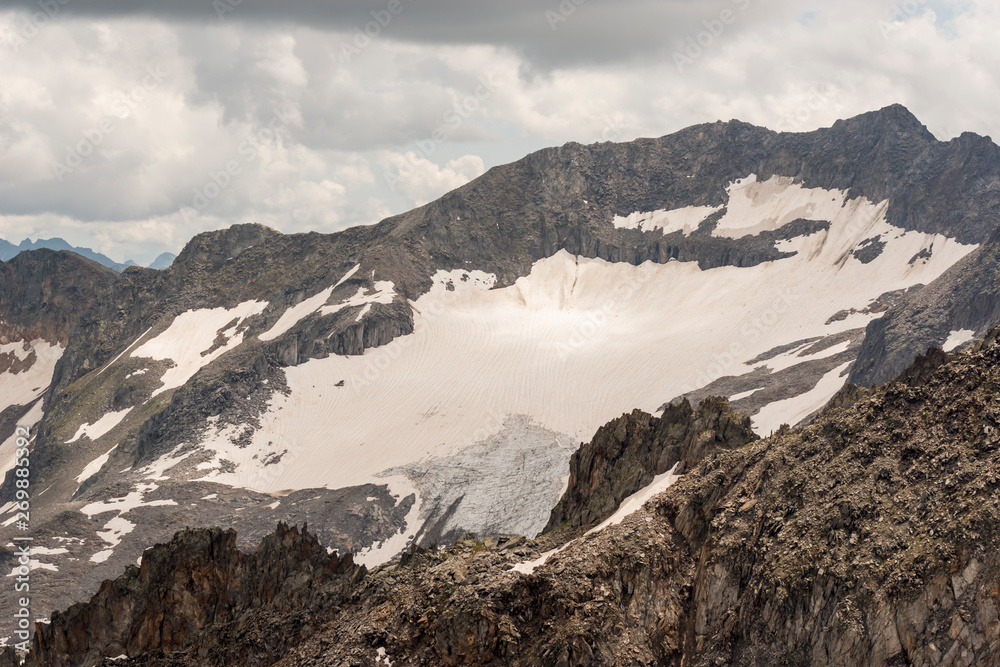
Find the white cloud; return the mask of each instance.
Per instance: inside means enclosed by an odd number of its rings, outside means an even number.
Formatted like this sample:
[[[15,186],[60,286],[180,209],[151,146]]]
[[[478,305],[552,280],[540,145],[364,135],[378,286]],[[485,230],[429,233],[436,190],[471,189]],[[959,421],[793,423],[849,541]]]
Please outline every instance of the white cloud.
[[[404,154],[393,152],[386,152],[381,160],[387,182],[406,196],[417,206],[422,205],[467,183],[485,172],[485,166],[482,158],[476,155],[466,155],[449,161],[442,167],[411,151]]]
[[[483,173],[486,168],[547,145],[664,135],[692,124],[734,118],[778,129],[804,131],[895,102],[906,104],[940,138],[949,139],[966,130],[996,135],[1000,130],[1000,90],[995,81],[1000,14],[991,2],[915,2],[916,11],[900,13],[893,3],[846,0],[835,7],[807,2],[668,2],[656,9],[674,16],[655,45],[611,45],[612,40],[641,42],[649,28],[623,15],[644,5],[590,1],[551,32],[542,8],[518,5],[510,16],[537,31],[524,45],[471,24],[448,30],[431,20],[440,7],[412,5],[348,63],[339,48],[353,36],[346,25],[242,21],[177,21],[168,18],[60,15],[15,51],[0,42],[0,235],[17,241],[25,235],[62,236],[120,259],[148,257],[177,248],[198,231],[256,219],[284,231],[333,230],[378,219],[441,195]],[[240,170],[192,216],[192,201],[234,160]],[[19,26],[23,13],[0,12],[0,35]],[[681,68],[674,57],[699,39],[706,45]],[[58,174],[52,168],[83,152],[76,167]],[[286,116],[275,134],[266,132],[278,111]],[[727,8],[734,19],[720,28],[716,21]]]

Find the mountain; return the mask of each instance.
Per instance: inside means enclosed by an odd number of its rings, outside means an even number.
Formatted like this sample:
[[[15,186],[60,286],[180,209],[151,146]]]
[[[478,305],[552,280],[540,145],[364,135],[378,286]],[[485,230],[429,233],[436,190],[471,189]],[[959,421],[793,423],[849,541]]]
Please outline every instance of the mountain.
[[[23,252],[41,249],[46,249],[58,251],[69,251],[74,252],[90,260],[119,272],[136,263],[129,259],[123,264],[115,262],[106,256],[87,248],[72,246],[60,237],[49,239],[40,239],[33,241],[25,239],[16,245],[0,238],[0,261],[8,261]]]
[[[155,258],[153,262],[149,266],[148,268],[160,270],[167,269],[173,262],[176,258],[176,255],[168,252],[164,252]]]
[[[58,361],[70,338],[71,333],[89,308],[112,289],[116,279],[115,272],[73,253],[64,251],[39,250],[20,254],[9,261],[0,263],[0,384],[3,400],[0,416],[0,467],[5,475],[14,466],[16,446],[15,430],[18,425],[33,427],[42,419],[44,393],[56,375]]]
[[[993,296],[1000,164],[992,141],[970,135],[940,143],[905,109],[895,105],[808,133],[781,134],[737,121],[699,125],[662,138],[547,149],[495,169],[430,204],[372,225],[332,234],[284,235],[260,225],[240,225],[195,236],[166,270],[128,267],[70,313],[61,302],[36,301],[68,334],[46,338],[50,362],[29,384],[35,404],[31,527],[38,549],[32,580],[36,616],[78,601],[185,526],[235,528],[238,548],[251,549],[279,523],[307,524],[321,544],[372,568],[415,546],[446,545],[471,534],[535,536],[565,522],[570,533],[654,479],[666,484],[719,442],[734,449],[814,417],[849,381],[866,387],[888,380],[929,347],[963,348],[998,324]],[[594,449],[580,448],[607,422],[636,409],[660,421],[621,425],[626,434],[657,433],[657,451],[624,467],[608,453],[621,441],[611,432]],[[7,463],[0,492],[0,541],[14,535],[14,477]],[[25,293],[74,280],[70,266],[52,266],[24,276]],[[13,364],[0,374],[0,397],[22,411],[25,399],[7,396],[26,379]],[[696,408],[709,396],[723,397],[750,422]],[[705,442],[689,419],[717,428],[725,416],[723,434]],[[0,461],[14,452],[10,438],[0,446]]]
[[[603,511],[582,524],[592,529],[579,538],[555,531],[538,539],[463,539],[445,551],[415,550],[400,561],[370,572],[322,549],[314,536],[281,525],[252,556],[239,553],[232,530],[187,530],[153,549],[91,599],[39,626],[29,664],[78,665],[86,657],[130,658],[113,664],[268,665],[706,665],[993,665],[1000,655],[1000,613],[997,600],[1000,535],[1000,432],[995,390],[1000,382],[1000,332],[999,328],[969,350],[948,355],[937,349],[918,359],[899,379],[871,391],[850,385],[810,425],[737,446],[726,446],[724,435],[742,420],[716,399],[692,412],[689,405],[664,422],[638,411],[606,425],[585,449],[616,454],[635,463],[658,455],[666,432],[706,428],[699,448],[686,438],[690,470],[662,481],[648,502],[627,503],[607,522]],[[169,631],[157,632],[158,619],[169,619]]]

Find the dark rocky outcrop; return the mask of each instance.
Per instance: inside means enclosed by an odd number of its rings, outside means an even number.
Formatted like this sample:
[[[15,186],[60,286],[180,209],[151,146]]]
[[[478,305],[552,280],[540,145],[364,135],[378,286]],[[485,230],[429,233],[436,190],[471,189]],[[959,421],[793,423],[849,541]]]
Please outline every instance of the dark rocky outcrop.
[[[0,649],[0,667],[20,667],[20,659],[14,647],[10,646],[5,646]]]
[[[215,660],[227,656],[240,664],[269,664],[280,656],[280,650],[296,637],[294,632],[265,638],[251,651],[237,643],[253,625],[249,618],[255,609],[266,607],[274,613],[295,613],[305,611],[321,586],[333,580],[344,586],[364,575],[364,567],[355,567],[349,555],[342,559],[326,551],[311,533],[281,525],[250,555],[237,550],[235,530],[207,529],[179,532],[169,544],[157,546],[143,554],[141,565],[131,567],[115,581],[106,581],[89,603],[77,604],[37,628],[28,665],[53,666],[95,664],[101,656],[179,654],[209,632],[219,643],[236,640],[236,645],[223,646],[213,652]]]
[[[552,512],[546,531],[565,525],[572,528],[596,525],[614,513],[624,499],[650,484],[655,476],[676,468],[676,474],[682,473],[719,448],[728,449],[737,448],[760,439],[752,430],[750,418],[744,414],[733,412],[725,398],[711,397],[702,401],[695,411],[686,400],[665,407],[662,416],[658,418],[638,410],[617,419],[600,428],[590,443],[586,443],[571,457],[568,487],[563,497]]]
[[[86,311],[105,295],[117,278],[115,272],[71,252],[46,250],[38,250],[19,254],[7,262],[0,262],[0,343],[40,338],[51,342],[65,345]]]

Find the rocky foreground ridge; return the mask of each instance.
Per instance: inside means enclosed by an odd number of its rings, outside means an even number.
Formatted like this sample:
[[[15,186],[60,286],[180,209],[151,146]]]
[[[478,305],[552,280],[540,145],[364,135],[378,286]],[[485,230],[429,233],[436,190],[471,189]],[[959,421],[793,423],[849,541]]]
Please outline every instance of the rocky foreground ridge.
[[[56,616],[38,632],[29,664],[60,665],[100,664],[94,653],[127,650],[129,656],[105,665],[229,664],[266,665],[998,665],[1000,656],[1000,329],[972,349],[949,356],[932,349],[889,385],[875,389],[847,388],[807,426],[733,448],[715,448],[676,483],[621,523],[573,541],[528,575],[511,570],[565,540],[554,532],[537,539],[462,540],[446,551],[420,551],[368,573],[319,552],[313,538],[282,527],[252,556],[237,555],[231,533],[195,530],[147,553],[141,567],[104,586],[92,602]],[[261,573],[239,575],[247,563],[265,564]],[[144,637],[133,645],[123,638]]]

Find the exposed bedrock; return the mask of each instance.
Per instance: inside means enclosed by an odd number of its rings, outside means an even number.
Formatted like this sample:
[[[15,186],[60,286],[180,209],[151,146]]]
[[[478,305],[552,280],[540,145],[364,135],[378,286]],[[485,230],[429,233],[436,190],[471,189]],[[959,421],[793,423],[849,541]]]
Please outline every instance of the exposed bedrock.
[[[685,471],[719,448],[727,449],[736,448],[760,439],[752,430],[750,419],[746,414],[733,412],[725,398],[711,397],[703,400],[695,411],[687,400],[665,406],[662,416],[658,418],[638,410],[615,419],[599,429],[591,442],[585,444],[571,457],[569,485],[562,498],[552,511],[546,530],[551,530],[565,524],[571,527],[596,525],[614,513],[624,499],[650,484],[655,476],[670,470],[679,464],[678,473]]]
[[[249,555],[237,550],[235,530],[204,529],[179,532],[170,543],[156,546],[144,554],[140,566],[132,566],[116,581],[106,581],[90,602],[78,604],[63,613],[54,614],[51,623],[38,626],[28,664],[58,667],[93,663],[101,657],[175,652],[208,628],[217,633],[220,644],[253,631],[252,610],[263,607],[275,612],[306,612],[319,588],[333,579],[344,586],[364,574],[364,568],[355,566],[349,556],[342,558],[327,553],[312,534],[280,524],[274,533],[265,538],[255,553]],[[273,647],[272,660],[293,635],[262,638]],[[228,658],[244,665],[239,648],[231,645],[215,658],[228,654]],[[257,646],[258,659],[268,652],[266,646]],[[294,625],[283,631],[294,634]]]

